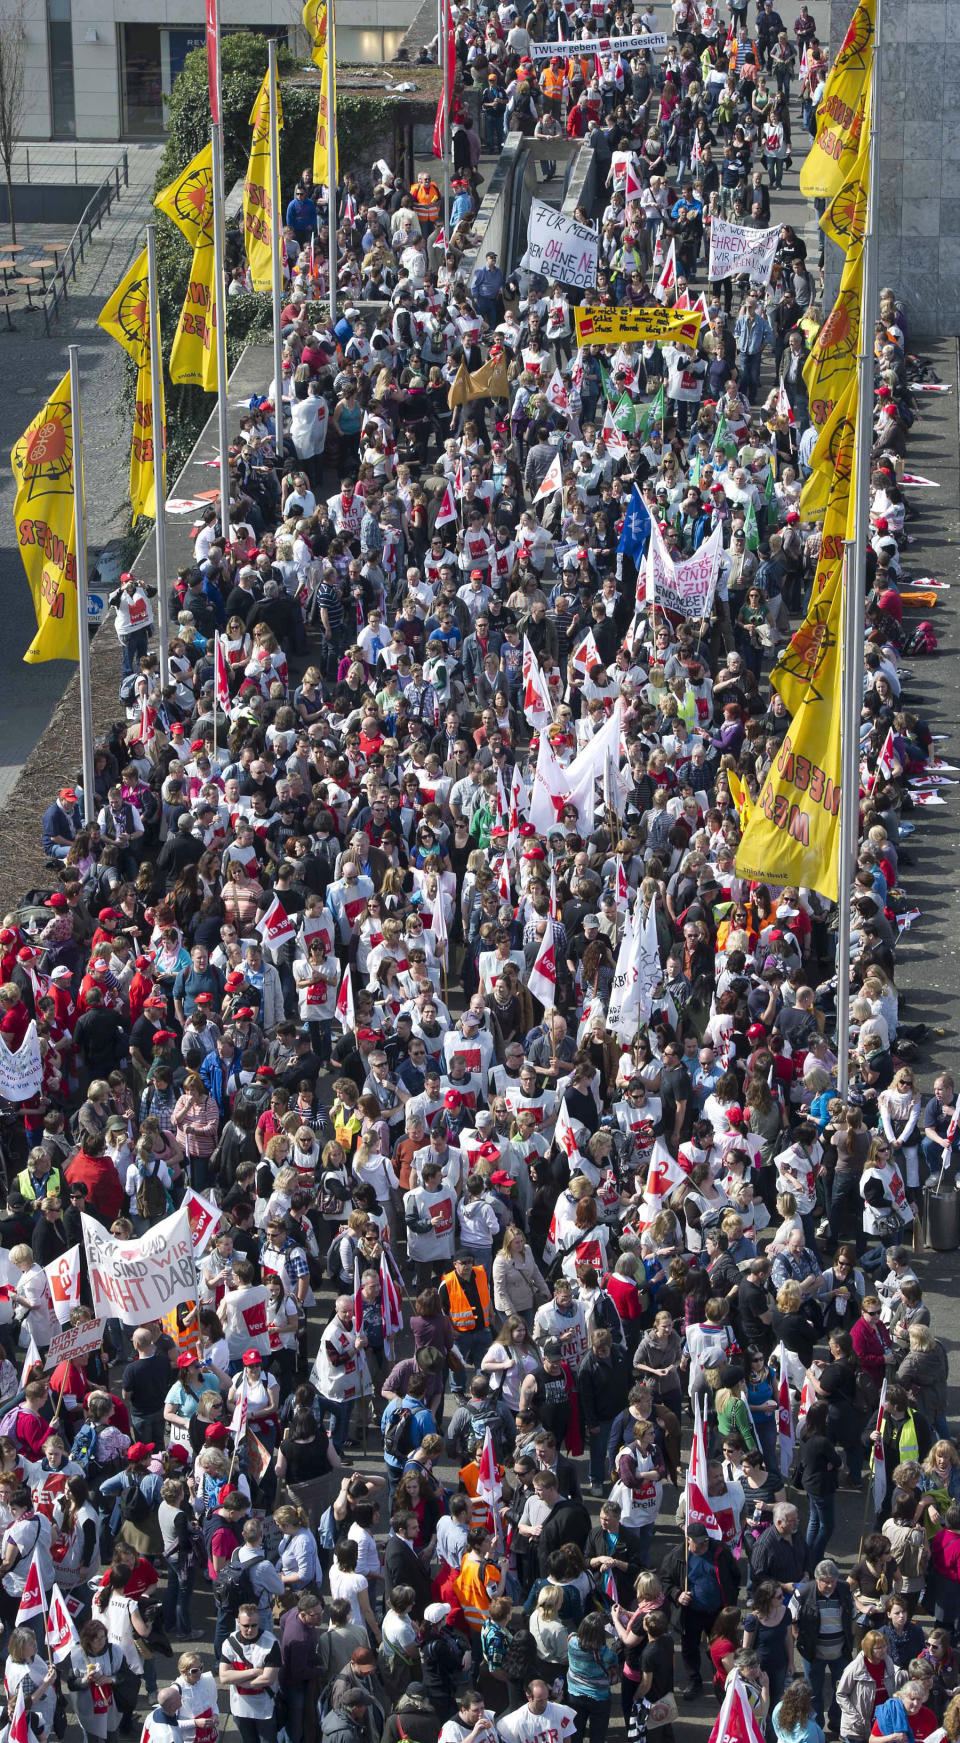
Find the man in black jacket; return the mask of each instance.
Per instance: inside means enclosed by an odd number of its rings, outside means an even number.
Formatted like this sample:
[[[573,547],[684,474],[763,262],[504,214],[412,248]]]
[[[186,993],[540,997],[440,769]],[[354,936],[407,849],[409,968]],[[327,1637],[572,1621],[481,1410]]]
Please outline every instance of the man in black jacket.
[[[587,1564],[601,1589],[608,1573],[612,1573],[619,1602],[624,1606],[633,1605],[635,1581],[642,1570],[628,1536],[621,1528],[621,1509],[619,1503],[608,1499],[601,1506],[599,1525],[593,1528],[588,1537],[584,1552]]]
[[[736,1602],[740,1579],[739,1568],[727,1546],[710,1540],[705,1526],[695,1523],[686,1528],[685,1543],[670,1549],[661,1566],[660,1575],[667,1601],[680,1607],[681,1655],[689,1678],[688,1683],[679,1693],[683,1700],[696,1700],[702,1686],[701,1661],[701,1637],[708,1636],[721,1609]]]
[[[771,1580],[780,1584],[785,1601],[789,1602],[796,1587],[803,1578],[805,1569],[805,1546],[799,1534],[799,1513],[792,1504],[784,1502],[774,1506],[772,1523],[761,1534],[757,1540],[750,1559],[751,1581],[753,1585],[765,1580]]]
[[[415,1613],[422,1615],[431,1598],[431,1581],[429,1571],[414,1547],[419,1533],[419,1522],[416,1514],[411,1513],[394,1521],[394,1530],[387,1541],[384,1553],[384,1597],[388,1603],[392,1592],[397,1586],[410,1586],[416,1594]]]
[[[574,1543],[583,1550],[591,1529],[590,1516],[582,1502],[560,1496],[554,1471],[536,1472],[534,1483],[538,1498],[551,1509],[540,1527],[537,1549],[539,1572],[542,1578],[549,1574],[548,1561],[551,1553],[568,1543]]]
[[[578,1369],[578,1391],[589,1447],[590,1460],[589,1481],[583,1486],[587,1493],[604,1486],[608,1474],[606,1455],[611,1426],[616,1416],[626,1408],[632,1377],[630,1359],[622,1345],[615,1346],[610,1331],[596,1330],[591,1335],[591,1347]]]
[[[824,1559],[817,1564],[812,1578],[796,1590],[790,1607],[797,1631],[797,1649],[803,1661],[803,1670],[813,1693],[819,1723],[837,1734],[841,1724],[835,1689],[841,1674],[853,1655],[853,1601],[851,1592],[834,1560]],[[830,1628],[836,1628],[836,1615],[839,1614],[840,1635],[823,1633],[822,1614],[827,1606],[831,1614]],[[828,1669],[831,1677],[831,1701],[825,1717],[825,1686]],[[830,1657],[818,1655],[832,1639],[841,1649]]]

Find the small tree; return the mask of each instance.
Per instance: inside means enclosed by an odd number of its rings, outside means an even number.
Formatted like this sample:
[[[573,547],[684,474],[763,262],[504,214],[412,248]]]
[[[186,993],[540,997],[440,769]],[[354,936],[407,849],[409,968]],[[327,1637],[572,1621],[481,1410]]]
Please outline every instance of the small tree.
[[[12,175],[13,157],[19,138],[23,116],[26,37],[26,0],[2,0],[0,7],[0,158],[6,179],[12,242],[17,238]]]

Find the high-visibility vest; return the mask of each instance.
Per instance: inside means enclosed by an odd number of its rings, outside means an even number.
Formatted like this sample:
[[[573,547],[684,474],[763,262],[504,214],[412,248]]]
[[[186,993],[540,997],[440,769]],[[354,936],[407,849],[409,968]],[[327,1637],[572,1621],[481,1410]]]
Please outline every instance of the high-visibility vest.
[[[479,1634],[491,1600],[491,1588],[495,1589],[501,1582],[501,1571],[492,1563],[480,1563],[465,1557],[458,1576],[453,1585],[468,1625],[472,1632]]]
[[[441,194],[437,184],[431,181],[425,189],[418,183],[413,185],[410,190],[412,198],[417,206],[419,218],[432,222],[436,222],[439,216]]]
[[[482,1526],[492,1533],[494,1529],[495,1523],[489,1502],[478,1493],[479,1473],[479,1463],[475,1460],[458,1471],[460,1482],[469,1499],[469,1527]]]
[[[63,1201],[67,1190],[63,1175],[58,1167],[52,1167],[44,1182],[42,1196],[52,1197],[59,1196]],[[31,1202],[37,1199],[29,1168],[25,1168],[16,1178],[15,1185],[25,1199]]]
[[[562,100],[566,81],[563,69],[555,69],[548,66],[542,77],[542,88],[544,96],[547,100]]]
[[[446,1286],[450,1306],[449,1315],[457,1331],[466,1333],[480,1328],[475,1325],[475,1312],[454,1268],[441,1279]],[[473,1271],[483,1315],[483,1328],[490,1327],[490,1301],[488,1281],[483,1266],[474,1266]]]

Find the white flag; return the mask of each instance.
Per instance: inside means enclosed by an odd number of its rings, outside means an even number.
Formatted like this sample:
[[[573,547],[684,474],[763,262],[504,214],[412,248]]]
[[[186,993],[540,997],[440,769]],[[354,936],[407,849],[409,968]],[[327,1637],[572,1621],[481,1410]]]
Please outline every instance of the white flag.
[[[275,898],[257,925],[265,946],[274,949],[294,938],[296,929],[278,897]]]
[[[51,1589],[49,1607],[46,1620],[46,1636],[51,1655],[55,1662],[62,1662],[69,1658],[75,1646],[79,1647],[79,1636],[69,1609],[59,1587],[55,1582]]]
[[[72,1308],[79,1304],[80,1294],[80,1247],[77,1243],[54,1261],[44,1267],[57,1319],[61,1325],[68,1324]]]
[[[539,999],[546,1009],[554,1009],[556,1004],[556,984],[557,974],[555,954],[555,928],[553,922],[548,919],[536,959],[530,971],[527,983],[528,989],[533,997]]]
[[[551,464],[534,498],[535,503],[549,496],[562,489],[562,465],[561,456],[558,452]]]

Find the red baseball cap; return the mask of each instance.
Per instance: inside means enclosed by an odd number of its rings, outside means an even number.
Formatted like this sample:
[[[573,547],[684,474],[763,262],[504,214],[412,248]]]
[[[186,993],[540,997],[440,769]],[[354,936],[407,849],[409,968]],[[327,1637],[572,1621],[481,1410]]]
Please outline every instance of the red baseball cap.
[[[69,906],[66,896],[60,891],[55,891],[46,901],[43,905],[56,909],[65,909]]]
[[[444,1107],[452,1110],[459,1109],[462,1105],[462,1097],[458,1091],[450,1089],[444,1094]]]

